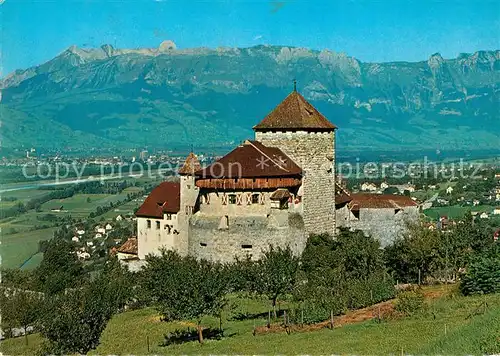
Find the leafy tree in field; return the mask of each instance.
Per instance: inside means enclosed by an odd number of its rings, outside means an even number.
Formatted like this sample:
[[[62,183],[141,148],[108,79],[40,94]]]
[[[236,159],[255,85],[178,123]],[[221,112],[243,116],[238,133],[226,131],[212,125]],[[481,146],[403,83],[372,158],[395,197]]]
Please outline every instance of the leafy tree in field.
[[[83,282],[85,277],[83,267],[81,263],[77,258],[70,243],[62,239],[54,238],[48,242],[42,262],[36,271],[36,276],[40,286],[40,290],[48,294],[56,294],[68,288],[72,288],[77,286]]]
[[[143,285],[157,306],[158,310],[166,320],[174,320],[193,319],[197,320],[199,342],[203,343],[202,325],[201,327],[202,317],[206,315],[213,315],[219,312],[225,303],[225,295],[228,281],[221,265],[202,260],[199,261],[192,257],[181,257],[177,253],[163,250],[160,256],[153,255],[147,256],[147,263],[142,272]]]
[[[256,286],[256,290],[260,293],[268,296],[272,303],[275,317],[276,317],[276,303],[279,296],[291,292],[295,282],[300,259],[294,255],[289,247],[283,249],[279,247],[277,248],[271,246],[257,263]]]
[[[258,269],[257,262],[251,260],[250,256],[245,257],[247,258],[242,259],[238,259],[233,263],[224,267],[228,276],[229,280],[230,290],[235,291],[256,292],[256,284]]]
[[[397,280],[409,282],[417,282],[419,277],[423,280],[428,277],[432,276],[433,272],[441,268],[443,263],[440,251],[441,250],[443,234],[439,231],[425,229],[419,226],[411,226],[408,232],[400,239],[396,240],[394,244],[385,248],[385,256],[386,264],[390,271]]]
[[[466,267],[472,255],[489,248],[493,243],[493,233],[494,229],[481,219],[474,220],[469,212],[461,222],[446,232],[428,230],[420,226],[411,226],[408,233],[392,245],[385,248],[385,258],[387,266],[398,280],[408,282],[417,282],[420,270],[421,281],[428,277],[441,278],[449,278],[456,274],[460,268]]]
[[[321,321],[329,317],[331,311],[339,313],[348,308],[358,308],[391,298],[395,294],[392,279],[387,275],[380,244],[374,238],[365,236],[363,232],[341,229],[339,233],[334,240],[329,234],[311,235],[309,238],[302,256],[301,273],[294,290],[294,297],[310,315],[314,316],[312,321]]]
[[[0,273],[1,275],[1,282],[3,286],[8,287],[13,287],[23,289],[31,290],[35,290],[36,286],[35,273],[31,270],[22,270],[17,268],[15,269],[2,269]]]
[[[497,244],[489,249],[478,254],[473,258],[461,280],[460,289],[462,293],[466,295],[473,294],[479,294],[496,293],[500,292],[500,244]]]
[[[2,312],[2,328],[5,329],[20,328],[24,329],[26,344],[28,344],[27,332],[28,328],[33,326],[38,322],[40,314],[40,309],[42,305],[42,296],[36,292],[17,290],[12,289],[7,292],[3,290],[0,296],[0,305]]]
[[[119,261],[116,257],[112,257],[106,262],[102,271],[100,271],[102,284],[106,283],[105,287],[114,300],[114,308],[118,310],[123,309],[134,297],[135,277],[134,273],[130,272],[126,267],[121,265]]]
[[[115,279],[120,272],[116,270],[115,265],[106,269],[92,281],[79,288],[69,289],[62,293],[48,297],[44,306],[41,321],[41,334],[47,339],[43,351],[50,354],[72,354],[77,353],[86,354],[97,346],[101,335],[111,317],[124,303],[123,292],[123,286],[121,282],[117,283]]]

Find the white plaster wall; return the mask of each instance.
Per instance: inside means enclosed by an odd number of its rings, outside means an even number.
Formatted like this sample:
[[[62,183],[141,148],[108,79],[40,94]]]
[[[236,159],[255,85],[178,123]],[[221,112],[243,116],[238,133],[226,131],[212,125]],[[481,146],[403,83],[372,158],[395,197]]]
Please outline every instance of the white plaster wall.
[[[161,247],[172,250],[176,249],[176,240],[178,235],[174,233],[174,230],[179,231],[178,220],[177,214],[171,214],[171,220],[167,220],[167,215],[165,214],[163,219],[148,218],[140,217],[137,218],[138,246],[138,255],[139,259],[144,259],[147,254],[158,254]],[[151,228],[147,228],[147,221],[151,220]],[[156,229],[156,221],[160,222],[160,228]],[[171,226],[170,233],[168,233],[167,225]]]

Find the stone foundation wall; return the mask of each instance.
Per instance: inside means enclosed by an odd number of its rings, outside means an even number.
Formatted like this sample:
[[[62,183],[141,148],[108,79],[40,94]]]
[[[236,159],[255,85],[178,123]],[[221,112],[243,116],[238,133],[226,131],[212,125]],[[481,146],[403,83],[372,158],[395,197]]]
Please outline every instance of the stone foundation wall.
[[[304,170],[305,174],[303,181],[303,215],[306,231],[310,233],[318,233],[327,232],[331,234],[335,234],[335,182],[334,178],[335,154],[335,138],[334,131],[328,132],[317,132],[296,131],[292,132],[256,132],[254,137],[265,145],[279,148]]]
[[[284,247],[289,246],[295,254],[299,255],[305,247],[306,241],[306,236],[302,223],[301,215],[282,211],[277,211],[268,215],[242,216],[235,216],[229,217],[227,228],[220,228],[220,221],[225,217],[214,215],[206,215],[198,212],[191,217],[189,228],[189,254],[198,258],[223,262],[232,262],[236,257],[245,258],[248,254],[255,260],[261,258],[262,252],[268,249],[270,244],[274,246]]]

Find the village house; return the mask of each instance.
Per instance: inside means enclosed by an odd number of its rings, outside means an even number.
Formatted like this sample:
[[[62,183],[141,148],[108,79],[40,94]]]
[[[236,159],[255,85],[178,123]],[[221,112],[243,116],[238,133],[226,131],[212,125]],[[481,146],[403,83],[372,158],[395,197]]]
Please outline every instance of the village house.
[[[390,185],[386,182],[383,182],[380,184],[380,188],[382,191],[388,188],[389,186]]]
[[[449,194],[451,194],[453,191],[454,190],[453,187],[449,186],[446,188],[446,193]]]
[[[493,211],[493,215],[500,215],[500,207],[496,207]]]
[[[369,182],[364,182],[361,186],[361,191],[369,191],[374,192],[378,190],[376,184]]]
[[[179,172],[179,182],[165,181],[152,190],[136,213],[137,221],[137,256],[141,261],[149,254],[157,254],[162,248],[174,250],[180,254],[225,262],[248,256],[257,260],[269,246],[290,247],[295,254],[301,254],[310,233],[328,233],[334,236],[338,227],[358,228],[378,238],[384,246],[389,243],[405,228],[407,220],[418,219],[418,205],[408,197],[375,195],[354,195],[335,182],[335,126],[313,107],[304,97],[294,90],[254,128],[255,136],[253,140],[247,140],[209,166],[202,168],[194,152],[190,153]],[[372,183],[365,183],[365,190],[376,191],[378,187]]]
[[[483,212],[478,216],[482,219],[488,219],[489,217],[488,213],[484,212]]]

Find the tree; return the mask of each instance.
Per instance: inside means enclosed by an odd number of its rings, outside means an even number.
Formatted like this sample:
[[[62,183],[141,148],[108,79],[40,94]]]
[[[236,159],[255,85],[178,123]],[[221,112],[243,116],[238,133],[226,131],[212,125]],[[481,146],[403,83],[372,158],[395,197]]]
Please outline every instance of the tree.
[[[63,239],[55,238],[47,243],[42,262],[35,272],[40,288],[40,290],[48,294],[56,294],[68,288],[72,288],[82,283],[85,277],[83,267],[81,263],[77,258],[70,243]]]
[[[393,245],[387,246],[384,251],[384,257],[388,268],[396,280],[414,283],[418,281],[432,276],[436,271],[441,270],[446,261],[441,258],[441,251],[443,235],[440,231],[425,229],[418,225],[409,226],[409,231],[401,238],[396,240]]]
[[[301,273],[294,289],[294,298],[301,303],[303,308],[317,317],[316,322],[329,316],[331,312],[338,313],[348,308],[358,308],[391,298],[395,294],[392,280],[387,274],[382,255],[379,242],[369,236],[365,236],[362,231],[352,231],[342,228],[334,240],[329,234],[311,235],[308,240],[302,256]]]
[[[98,345],[100,337],[112,315],[117,311],[123,299],[117,297],[117,288],[112,278],[114,274],[101,273],[96,279],[77,289],[67,289],[65,293],[50,296],[46,301],[41,320],[41,334],[47,339],[43,352],[51,354],[86,354]]]
[[[12,289],[7,291],[2,291],[0,298],[0,304],[2,312],[2,329],[22,328],[24,331],[26,345],[28,344],[28,340],[27,336],[29,327],[33,326],[39,319],[39,312],[42,305],[42,298],[40,294],[36,292],[26,291],[16,289]]]
[[[172,251],[163,250],[160,255],[150,255],[146,257],[147,264],[142,271],[143,286],[148,292],[164,319],[171,320],[196,319],[199,343],[203,343],[202,325],[201,327],[202,317],[206,315],[216,315],[222,308],[225,302],[224,296],[227,291],[227,280],[221,265],[203,260],[199,261],[192,257],[182,257]]]
[[[464,295],[477,294],[497,293],[500,292],[500,244],[495,244],[497,245],[476,254],[473,258],[461,280],[460,289]]]
[[[258,292],[267,296],[271,300],[275,318],[276,316],[276,303],[279,296],[291,291],[295,283],[299,262],[299,258],[294,255],[289,247],[283,249],[279,247],[277,248],[270,246],[268,250],[264,252],[263,256],[257,263],[256,288]]]

